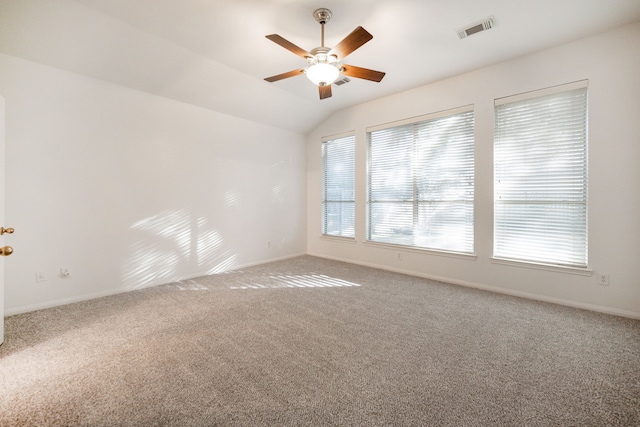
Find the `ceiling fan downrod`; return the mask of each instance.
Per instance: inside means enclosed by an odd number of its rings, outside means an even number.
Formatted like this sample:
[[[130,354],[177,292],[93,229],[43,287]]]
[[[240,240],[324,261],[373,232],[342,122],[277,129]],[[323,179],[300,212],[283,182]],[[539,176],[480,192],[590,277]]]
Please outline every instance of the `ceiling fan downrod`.
[[[332,13],[329,9],[325,8],[321,8],[314,10],[313,15],[317,22],[321,24],[321,47],[324,47],[324,27],[327,22],[331,19]]]

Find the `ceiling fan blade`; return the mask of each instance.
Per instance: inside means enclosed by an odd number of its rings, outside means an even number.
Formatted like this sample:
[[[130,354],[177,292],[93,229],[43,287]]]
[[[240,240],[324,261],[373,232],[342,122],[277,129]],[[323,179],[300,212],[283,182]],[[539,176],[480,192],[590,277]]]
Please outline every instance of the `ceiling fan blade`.
[[[332,95],[331,85],[325,85],[323,86],[318,86],[319,90],[319,95],[321,100],[327,98],[331,97]]]
[[[329,51],[328,55],[336,55],[340,61],[342,60],[347,56],[373,38],[373,36],[362,27],[359,26],[342,40],[339,44]]]
[[[265,37],[288,50],[297,55],[305,59],[308,57],[313,57],[310,53],[276,34],[266,35]]]
[[[295,76],[300,75],[304,73],[304,69],[296,69],[298,70],[293,70],[288,72],[273,76],[263,79],[269,82],[273,82]]]
[[[344,64],[342,67],[342,73],[347,76],[357,78],[364,79],[376,82],[380,82],[386,73],[378,71]]]

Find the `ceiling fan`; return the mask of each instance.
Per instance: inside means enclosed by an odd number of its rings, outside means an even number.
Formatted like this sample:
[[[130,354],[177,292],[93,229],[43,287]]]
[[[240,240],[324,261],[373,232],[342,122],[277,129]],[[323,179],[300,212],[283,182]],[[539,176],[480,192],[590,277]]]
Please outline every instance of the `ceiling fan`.
[[[317,22],[321,24],[321,46],[315,48],[308,52],[276,34],[269,35],[265,37],[306,60],[310,66],[265,78],[269,82],[273,82],[298,75],[305,74],[312,82],[318,86],[320,99],[332,97],[331,84],[337,80],[341,74],[351,77],[380,82],[386,73],[373,70],[339,63],[352,53],[374,37],[363,28],[359,26],[342,40],[338,45],[331,49],[324,46],[324,26],[332,17],[331,10],[324,8],[316,9],[313,14]]]

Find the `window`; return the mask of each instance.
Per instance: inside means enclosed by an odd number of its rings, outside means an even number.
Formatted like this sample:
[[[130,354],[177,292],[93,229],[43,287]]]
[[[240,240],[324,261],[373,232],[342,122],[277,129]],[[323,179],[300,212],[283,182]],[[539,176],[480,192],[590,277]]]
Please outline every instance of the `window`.
[[[454,252],[472,253],[474,249],[474,114],[471,106],[459,109],[398,123],[391,127],[387,125],[369,129],[367,133],[368,141],[368,240],[372,241]]]
[[[586,81],[523,96],[496,100],[495,107],[494,177],[494,256],[498,258],[581,267],[587,267],[587,94]]]
[[[333,236],[355,238],[355,135],[348,135],[332,139],[324,140],[322,146],[323,172],[323,194],[322,198],[323,220],[323,234]]]

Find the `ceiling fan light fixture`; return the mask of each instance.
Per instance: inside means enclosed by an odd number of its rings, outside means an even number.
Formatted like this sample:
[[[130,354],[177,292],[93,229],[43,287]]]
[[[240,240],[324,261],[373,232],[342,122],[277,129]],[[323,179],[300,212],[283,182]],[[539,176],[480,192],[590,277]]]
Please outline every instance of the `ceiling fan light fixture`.
[[[315,84],[319,86],[323,86],[332,84],[340,75],[340,70],[333,64],[324,62],[320,62],[313,65],[307,68],[305,72],[308,79]]]

